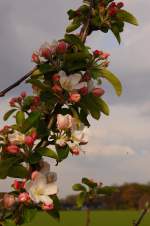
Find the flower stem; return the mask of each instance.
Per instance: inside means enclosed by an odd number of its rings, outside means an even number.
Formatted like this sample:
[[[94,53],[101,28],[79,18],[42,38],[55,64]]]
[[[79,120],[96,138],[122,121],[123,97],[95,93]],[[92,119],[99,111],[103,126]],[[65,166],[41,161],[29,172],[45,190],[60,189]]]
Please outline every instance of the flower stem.
[[[139,218],[138,217],[137,221],[135,221],[133,222],[133,226],[139,226],[147,213],[150,207],[150,204],[148,204],[144,209],[141,214]]]

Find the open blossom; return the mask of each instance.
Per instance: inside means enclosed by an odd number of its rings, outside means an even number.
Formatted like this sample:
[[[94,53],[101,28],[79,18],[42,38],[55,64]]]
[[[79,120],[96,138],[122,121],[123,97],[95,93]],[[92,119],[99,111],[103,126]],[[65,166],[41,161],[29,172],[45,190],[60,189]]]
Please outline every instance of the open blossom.
[[[85,127],[81,130],[82,129],[77,130],[73,130],[71,136],[72,141],[77,144],[84,144],[88,143],[88,131],[87,127]]]
[[[68,129],[72,127],[73,120],[72,116],[68,114],[66,115],[58,114],[57,117],[57,126],[59,130],[64,130]]]
[[[81,74],[72,74],[68,76],[67,75],[64,71],[60,71],[58,74],[60,75],[60,83],[62,88],[70,92],[71,91],[77,90],[83,88],[81,87],[87,86],[87,83],[85,82],[80,82],[82,78]]]
[[[39,175],[33,180],[28,180],[25,186],[26,191],[28,192],[30,197],[32,201],[38,204],[39,203],[43,203],[47,205],[49,205],[53,204],[53,200],[48,196],[52,195],[57,194],[58,189],[56,184],[55,182],[49,183],[48,184],[47,177],[47,176],[39,172]]]
[[[56,144],[60,146],[61,147],[65,146],[67,142],[68,138],[64,133],[63,135],[59,135],[61,136],[56,140]]]
[[[8,139],[11,144],[23,144],[25,140],[25,135],[20,132],[15,130],[14,133],[10,134],[8,134]]]

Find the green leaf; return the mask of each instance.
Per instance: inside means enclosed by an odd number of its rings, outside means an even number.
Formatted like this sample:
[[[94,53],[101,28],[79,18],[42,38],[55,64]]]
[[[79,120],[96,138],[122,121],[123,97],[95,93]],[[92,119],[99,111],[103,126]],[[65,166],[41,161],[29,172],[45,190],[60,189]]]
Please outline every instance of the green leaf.
[[[65,37],[65,41],[72,45],[74,45],[80,48],[85,48],[84,44],[83,43],[79,37],[73,34],[66,34]]]
[[[102,112],[106,115],[108,116],[110,112],[109,110],[109,106],[107,104],[103,99],[99,98],[97,98],[97,103],[99,104],[101,112]]]
[[[117,12],[117,17],[121,20],[134,25],[138,26],[138,22],[136,18],[137,17],[135,17],[130,13],[124,10],[120,9],[118,13]]]
[[[86,200],[86,194],[87,196],[86,192],[81,192],[77,197],[76,203],[78,208],[81,208]]]
[[[30,113],[29,117],[25,120],[22,127],[23,127],[22,130],[23,133],[25,133],[30,129],[33,127],[36,127],[37,124],[40,119],[41,113],[39,112],[34,112]]]
[[[91,93],[86,96],[82,98],[81,103],[81,108],[82,108],[89,111],[93,118],[97,119],[97,120],[99,119],[101,114],[100,113],[100,107],[97,103],[96,99]]]
[[[67,26],[66,31],[67,32],[69,33],[74,31],[75,30],[80,27],[81,23],[82,22],[78,19],[75,19]]]
[[[0,179],[5,179],[8,175],[10,168],[19,160],[17,158],[13,157],[11,158],[9,158],[5,160],[0,160]]]
[[[43,72],[38,69],[36,69],[31,75],[31,77],[36,77],[36,78],[44,74],[43,73]]]
[[[60,214],[58,210],[54,209],[54,210],[49,211],[51,212],[47,212],[51,217],[58,221],[60,221]]]
[[[28,83],[29,83],[34,85],[40,89],[44,90],[49,89],[49,86],[46,86],[44,83],[37,79],[30,79],[25,82]]]
[[[5,121],[18,109],[12,109],[10,110],[4,114],[3,120]]]
[[[118,29],[117,25],[112,25],[111,31],[112,31],[116,38],[119,44],[121,43],[121,40],[119,28]]]
[[[41,73],[45,74],[45,73],[49,72],[54,71],[54,67],[51,65],[47,63],[39,65],[38,69],[42,72]]]
[[[91,188],[95,188],[97,185],[97,183],[92,181],[93,180],[89,180],[88,178],[82,178],[82,183],[87,185]]]
[[[101,72],[101,77],[102,77],[108,80],[114,88],[117,95],[120,96],[122,92],[122,85],[120,81],[116,76],[116,75],[113,74],[113,73],[106,69],[102,69]]]
[[[51,149],[47,148],[41,148],[43,147],[39,148],[37,148],[39,149],[34,151],[38,153],[42,155],[40,156],[44,156],[52,158],[57,160],[58,158],[58,156],[56,152]]]
[[[76,191],[86,191],[85,185],[84,187],[82,184],[74,184],[72,187],[73,190]]]
[[[27,174],[28,176],[28,171],[27,170],[24,166],[20,165],[15,165],[13,166],[9,169],[8,176],[14,178],[23,178],[21,179],[26,178]]]
[[[25,122],[25,116],[23,111],[18,111],[16,115],[16,122],[17,126],[22,127],[24,122]]]
[[[22,111],[26,111],[29,110],[31,105],[33,101],[33,96],[27,96],[24,100],[22,108]]]
[[[40,153],[36,152],[34,153],[32,153],[29,158],[28,161],[30,164],[35,164],[39,162],[41,160],[42,156]]]
[[[23,222],[25,223],[29,223],[33,220],[36,215],[38,211],[36,208],[30,209],[32,208],[24,208],[23,211]]]
[[[68,146],[62,147],[57,146],[56,149],[58,156],[58,162],[60,162],[68,157],[70,149]]]

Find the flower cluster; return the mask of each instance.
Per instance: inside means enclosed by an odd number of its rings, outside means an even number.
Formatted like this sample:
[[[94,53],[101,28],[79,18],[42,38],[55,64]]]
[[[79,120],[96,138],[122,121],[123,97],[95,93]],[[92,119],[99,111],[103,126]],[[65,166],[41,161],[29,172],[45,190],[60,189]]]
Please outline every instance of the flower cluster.
[[[61,54],[59,55],[66,53],[66,52],[68,48],[68,44],[66,43],[62,40],[63,41],[55,41],[51,44],[50,44],[47,42],[46,42],[41,46],[39,50],[35,51],[32,55],[32,61],[37,64],[45,63],[46,61],[53,60],[57,54]]]
[[[18,206],[19,204],[23,204],[27,206],[36,205],[37,205],[43,210],[44,210],[48,211],[53,209],[54,207],[52,196],[57,194],[58,190],[57,183],[56,185],[56,180],[57,178],[55,173],[54,172],[50,172],[50,167],[48,163],[46,162],[42,162],[41,161],[42,167],[41,171],[34,171],[31,176],[31,180],[21,181],[15,180],[12,185],[13,189],[15,190],[15,194],[5,194],[3,200],[4,207],[7,209],[11,209],[15,206]]]

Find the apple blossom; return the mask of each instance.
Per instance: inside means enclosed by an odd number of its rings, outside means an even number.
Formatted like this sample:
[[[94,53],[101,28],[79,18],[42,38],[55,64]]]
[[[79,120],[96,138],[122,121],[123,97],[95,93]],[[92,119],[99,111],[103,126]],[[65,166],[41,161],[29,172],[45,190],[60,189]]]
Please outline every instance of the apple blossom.
[[[62,88],[69,92],[72,91],[77,90],[85,86],[87,86],[87,83],[85,82],[80,82],[82,78],[81,74],[75,73],[77,74],[72,74],[67,76],[65,72],[64,71],[60,71],[58,74],[60,75],[60,83]]]
[[[19,144],[17,145],[22,144],[25,142],[25,135],[20,132],[16,130],[11,134],[8,134],[8,139],[11,144]]]
[[[33,202],[38,203],[42,202],[43,203],[47,205],[49,205],[53,204],[53,200],[48,196],[52,195],[57,194],[58,189],[56,184],[55,182],[49,183],[47,182],[47,178],[44,174],[40,173],[39,174],[35,179],[36,180],[31,180],[27,181],[25,188],[27,192],[28,192],[30,197]]]
[[[72,121],[73,123],[72,119],[73,120],[72,116],[68,114],[66,115],[58,114],[57,117],[57,127],[59,130],[63,130],[70,129],[72,126]]]

